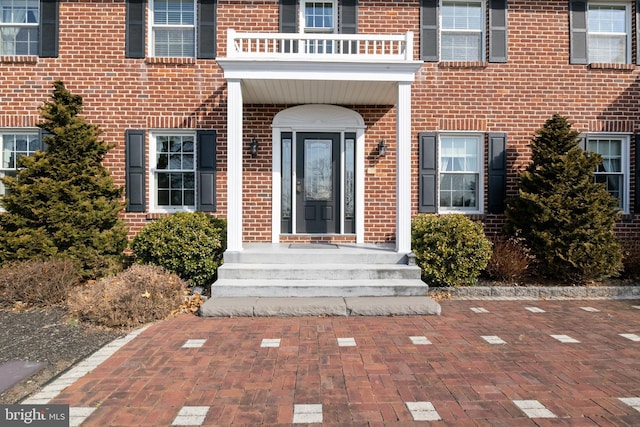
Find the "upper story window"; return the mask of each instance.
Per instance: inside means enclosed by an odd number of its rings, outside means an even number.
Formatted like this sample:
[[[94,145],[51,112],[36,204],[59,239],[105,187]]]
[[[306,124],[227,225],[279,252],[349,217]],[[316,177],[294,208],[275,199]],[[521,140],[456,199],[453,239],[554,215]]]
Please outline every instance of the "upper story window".
[[[596,63],[613,64],[632,64],[633,17],[631,1],[608,1],[570,0],[570,64],[592,64]]]
[[[0,55],[39,55],[39,10],[40,0],[0,0],[0,37],[1,41],[0,48]]]
[[[337,18],[337,10],[335,2],[328,1],[330,2],[304,2],[304,7],[302,11],[304,15],[302,20],[303,24],[302,31],[309,33],[333,33],[337,32],[336,24]]]
[[[0,177],[11,176],[15,176],[18,169],[18,159],[23,156],[33,155],[36,151],[41,149],[40,135],[38,131],[10,131],[4,132],[0,132],[0,138],[2,142],[2,148],[0,170]],[[0,180],[0,195],[6,194],[6,190],[4,185]]]
[[[486,62],[507,62],[507,0],[421,0],[421,21],[420,42],[421,58],[426,61]]]
[[[153,53],[152,56],[161,57],[195,57],[195,44],[196,34],[195,27],[196,5],[195,0],[151,0],[152,4],[151,32]]]
[[[631,16],[630,4],[622,4],[594,3],[590,2],[588,6],[588,57],[591,63],[626,63],[630,62],[631,42],[630,32],[631,22]]]
[[[629,137],[618,135],[589,135],[587,138],[587,150],[593,152],[600,154],[602,158],[602,162],[597,168],[595,172],[595,181],[604,184],[608,192],[619,200],[619,208],[625,213],[629,211],[629,203],[627,192],[629,177]]]
[[[284,33],[327,33],[356,34],[358,27],[358,0],[336,0],[314,1],[280,0],[279,19],[279,32]]]
[[[440,48],[441,60],[446,61],[482,61],[484,49],[483,45],[485,24],[484,19],[483,6],[481,1],[457,1],[443,1],[441,11],[441,46]]]
[[[483,135],[451,135],[446,134],[440,135],[439,176],[439,205],[440,211],[456,211],[479,212],[481,205],[480,201],[481,197],[480,193],[482,172],[482,148]]]
[[[335,2],[330,1],[320,2],[308,2],[306,1],[301,3],[301,24],[300,31],[306,33],[313,33],[328,34],[337,33],[337,8]],[[326,40],[318,39],[316,40],[309,40],[305,41],[305,51],[308,53],[335,53],[337,50],[332,41]]]

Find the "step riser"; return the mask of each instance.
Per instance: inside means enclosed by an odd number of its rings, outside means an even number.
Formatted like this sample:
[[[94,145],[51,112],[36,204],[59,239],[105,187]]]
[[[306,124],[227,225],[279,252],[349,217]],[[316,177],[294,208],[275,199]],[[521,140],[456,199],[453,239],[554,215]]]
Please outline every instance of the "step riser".
[[[290,251],[286,254],[280,253],[247,253],[237,252],[224,254],[224,263],[259,264],[335,264],[394,264],[407,265],[407,260],[406,255],[391,252],[387,252],[370,254],[346,254],[335,251],[337,253],[296,253],[296,251]],[[322,251],[333,252],[330,248]]]
[[[236,284],[225,285],[224,280],[212,287],[212,297],[297,297],[301,298],[306,297],[345,297],[396,296],[426,296],[428,292],[428,287],[423,284],[418,284],[410,286],[370,286],[335,286],[319,286],[315,285],[291,287],[281,283],[262,287],[244,286],[239,286]]]
[[[408,279],[420,279],[420,269],[407,268],[395,269],[391,268],[369,269],[332,269],[330,267],[320,269],[316,268],[310,269],[280,269],[258,268],[234,268],[234,265],[226,264],[217,270],[219,279],[253,279],[276,280],[381,280]]]

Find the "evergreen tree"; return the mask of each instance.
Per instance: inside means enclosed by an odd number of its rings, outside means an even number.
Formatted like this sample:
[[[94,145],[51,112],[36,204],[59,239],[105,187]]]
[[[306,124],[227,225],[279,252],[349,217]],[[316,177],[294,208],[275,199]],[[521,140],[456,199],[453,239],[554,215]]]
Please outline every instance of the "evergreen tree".
[[[595,153],[587,153],[579,147],[579,135],[564,116],[554,115],[536,134],[531,145],[532,155],[531,162],[519,176],[519,191],[517,196],[508,202],[506,211],[508,232],[524,239],[525,243],[536,257],[540,271],[545,276],[564,281],[585,281],[599,279],[616,275],[622,269],[622,251],[614,233],[614,225],[619,216],[618,200],[607,192],[603,185],[594,182],[594,172],[602,161],[601,156]]]
[[[0,214],[0,261],[63,257],[77,260],[81,265],[86,277],[94,277],[120,257],[127,243],[125,224],[117,217],[123,208],[122,198],[123,190],[115,186],[112,177],[102,164],[105,154],[112,148],[99,139],[100,130],[97,126],[86,123],[84,118],[79,117],[83,104],[81,96],[70,93],[62,82],[56,80],[51,98],[39,109],[44,121],[37,125],[43,132],[46,149],[31,156],[23,156],[18,161],[19,170],[15,177],[4,177],[3,181],[8,192],[0,201],[7,213]]]

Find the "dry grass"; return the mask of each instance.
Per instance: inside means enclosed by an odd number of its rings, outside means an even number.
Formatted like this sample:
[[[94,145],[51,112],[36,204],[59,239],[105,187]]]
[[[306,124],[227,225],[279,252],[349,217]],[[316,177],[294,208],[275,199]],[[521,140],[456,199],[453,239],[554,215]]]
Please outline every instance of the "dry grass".
[[[526,273],[533,258],[524,246],[514,239],[507,239],[501,236],[493,239],[493,249],[492,256],[486,268],[486,272],[493,280],[508,281],[516,281],[521,280]]]
[[[5,263],[0,270],[0,307],[8,308],[12,307],[18,309],[36,307],[46,307],[58,305],[64,303],[69,293],[81,283],[81,275],[78,267],[72,260],[61,259],[57,260],[37,261],[18,261]]]
[[[623,277],[627,279],[640,280],[640,241],[633,239],[623,239],[621,243],[623,250],[623,264],[624,268],[623,273]]]
[[[132,327],[166,318],[184,302],[187,291],[186,283],[176,275],[168,272],[161,267],[149,265],[133,265],[128,269],[116,275],[89,284],[69,296],[68,303],[70,312],[81,320],[108,327]]]

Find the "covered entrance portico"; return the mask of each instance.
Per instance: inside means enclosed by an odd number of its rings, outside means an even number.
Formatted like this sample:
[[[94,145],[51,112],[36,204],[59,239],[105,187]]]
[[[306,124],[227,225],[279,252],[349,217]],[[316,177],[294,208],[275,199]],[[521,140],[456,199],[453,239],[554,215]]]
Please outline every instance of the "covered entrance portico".
[[[283,235],[355,235],[356,243],[364,243],[364,136],[365,126],[363,118],[355,111],[340,106],[321,104],[305,104],[283,110],[276,115],[272,123],[273,140],[272,209],[272,243],[278,243]]]
[[[291,126],[292,114],[273,119],[273,204],[272,243],[279,243],[282,227],[282,142],[284,132],[291,135],[292,151],[307,153],[307,158],[301,155],[291,159],[297,168],[294,172],[296,194],[299,179],[301,194],[310,195],[311,204],[297,203],[290,208],[296,211],[291,224],[291,233],[309,227],[314,232],[322,232],[324,226],[332,228],[326,232],[349,233],[346,219],[344,178],[339,175],[330,175],[333,181],[322,178],[327,170],[328,160],[335,161],[332,171],[344,171],[345,146],[349,138],[353,139],[355,152],[360,154],[354,158],[355,176],[364,177],[364,123],[341,124],[336,122],[337,105],[396,105],[396,253],[410,253],[411,183],[411,86],[421,62],[413,60],[412,34],[386,36],[346,35],[326,35],[341,45],[350,43],[349,53],[337,47],[329,53],[292,52],[281,48],[286,43],[303,43],[304,34],[242,34],[229,30],[226,57],[218,58],[227,82],[228,97],[227,112],[227,167],[228,221],[227,252],[239,252],[243,250],[242,231],[242,202],[243,104],[299,104],[306,122]],[[363,182],[355,181],[355,215],[353,229],[357,243],[365,243]],[[298,222],[300,218],[314,218],[325,219],[316,223]],[[326,111],[324,116],[314,116],[313,109]],[[306,173],[316,173],[312,178],[305,181]]]

